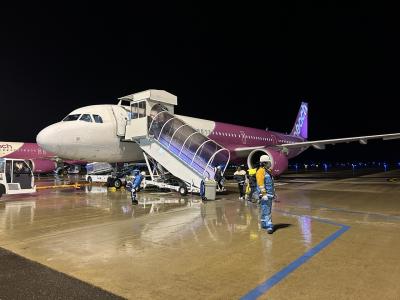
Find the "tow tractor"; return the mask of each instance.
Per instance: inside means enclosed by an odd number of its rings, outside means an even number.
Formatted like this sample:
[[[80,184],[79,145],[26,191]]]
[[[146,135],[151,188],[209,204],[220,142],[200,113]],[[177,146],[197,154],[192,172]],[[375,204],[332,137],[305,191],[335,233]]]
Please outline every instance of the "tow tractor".
[[[27,162],[24,160],[18,159],[14,159],[0,158],[0,197],[4,194],[15,194],[32,193],[36,192],[36,187],[34,183],[34,178],[33,173]]]

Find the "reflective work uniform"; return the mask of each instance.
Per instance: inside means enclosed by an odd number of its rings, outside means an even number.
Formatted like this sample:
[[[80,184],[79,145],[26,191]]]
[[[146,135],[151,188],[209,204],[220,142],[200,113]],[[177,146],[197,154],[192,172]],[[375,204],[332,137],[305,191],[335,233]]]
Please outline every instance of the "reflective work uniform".
[[[260,217],[261,227],[264,228],[272,227],[272,220],[271,215],[272,205],[272,201],[275,197],[275,193],[274,180],[271,174],[262,167],[257,170],[256,176],[257,180],[257,184],[260,190],[260,194],[262,197],[260,201]]]
[[[241,171],[236,171],[234,174],[234,178],[238,183],[238,185],[240,196],[239,200],[240,199],[244,199],[245,187],[246,176],[246,172],[243,170],[239,170]]]
[[[248,185],[246,189],[246,194],[247,200],[254,202],[257,202],[260,193],[257,185],[256,173],[257,169],[249,169],[248,172]]]
[[[131,197],[132,201],[135,201],[136,199],[138,189],[139,190],[141,182],[142,182],[143,178],[144,177],[140,174],[139,174],[135,176],[132,181],[131,193]]]

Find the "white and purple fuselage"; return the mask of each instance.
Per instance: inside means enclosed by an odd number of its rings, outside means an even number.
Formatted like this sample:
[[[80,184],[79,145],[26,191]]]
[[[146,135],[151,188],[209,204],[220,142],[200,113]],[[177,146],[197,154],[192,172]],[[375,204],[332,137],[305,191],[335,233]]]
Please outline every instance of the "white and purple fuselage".
[[[123,141],[117,134],[118,128],[118,120],[114,112],[118,105],[93,105],[80,108],[73,111],[62,121],[51,125],[41,131],[37,137],[37,142],[45,149],[54,153],[60,158],[85,161],[120,162],[132,162],[143,161],[142,151],[136,143]],[[231,162],[242,163],[246,161],[250,168],[255,164],[260,155],[265,154],[271,156],[273,173],[279,175],[287,169],[288,159],[293,157],[304,151],[307,147],[301,148],[283,149],[277,146],[300,142],[307,140],[307,103],[302,103],[301,107],[291,134],[286,134],[236,125],[177,115],[175,116],[206,136],[230,151]]]

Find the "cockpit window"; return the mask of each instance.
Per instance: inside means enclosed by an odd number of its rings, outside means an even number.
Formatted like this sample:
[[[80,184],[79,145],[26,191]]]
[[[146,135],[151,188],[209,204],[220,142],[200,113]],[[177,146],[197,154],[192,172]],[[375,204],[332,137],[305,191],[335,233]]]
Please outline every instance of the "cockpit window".
[[[92,119],[90,115],[88,114],[83,114],[80,118],[79,120],[87,122],[92,122]]]
[[[62,120],[64,121],[75,121],[79,119],[80,115],[81,114],[73,114],[69,115]]]
[[[103,123],[103,121],[101,117],[102,116],[96,115],[94,113],[93,118],[94,119],[96,123]]]

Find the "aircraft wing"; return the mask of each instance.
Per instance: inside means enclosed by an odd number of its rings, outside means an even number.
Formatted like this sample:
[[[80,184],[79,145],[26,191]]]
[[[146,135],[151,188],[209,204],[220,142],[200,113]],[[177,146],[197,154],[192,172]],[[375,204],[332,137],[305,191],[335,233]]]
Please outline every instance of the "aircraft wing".
[[[385,140],[400,139],[400,133],[394,133],[392,134],[372,135],[368,136],[364,136],[344,138],[332,139],[321,140],[309,141],[293,143],[286,144],[276,145],[278,147],[290,149],[297,148],[305,148],[311,146],[317,149],[325,149],[325,145],[334,145],[340,143],[348,143],[357,141],[362,144],[367,144],[367,141],[371,139],[381,139]]]

